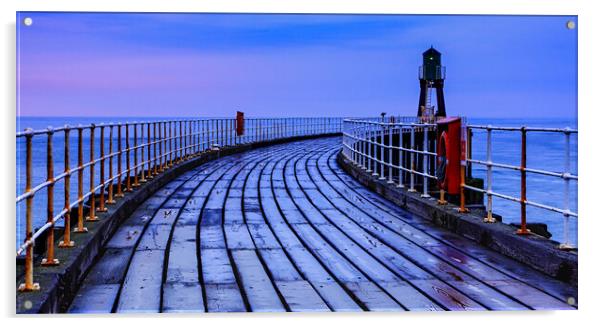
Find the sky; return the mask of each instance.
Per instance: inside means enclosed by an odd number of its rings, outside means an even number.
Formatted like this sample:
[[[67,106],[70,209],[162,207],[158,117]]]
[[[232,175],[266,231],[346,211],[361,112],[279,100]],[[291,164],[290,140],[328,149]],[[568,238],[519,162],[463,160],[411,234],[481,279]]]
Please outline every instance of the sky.
[[[577,29],[566,28],[569,20],[578,21],[575,16],[486,16],[396,15],[220,14],[159,13],[59,13],[17,12],[17,116],[227,117],[239,110],[250,116],[274,117],[295,116],[375,116],[383,112],[396,115],[416,115],[419,93],[418,69],[422,61],[422,52],[432,46],[442,53],[442,61],[447,70],[444,91],[448,115],[503,118],[526,117],[553,117],[574,118],[577,114]],[[33,24],[26,26],[22,21],[30,17]]]

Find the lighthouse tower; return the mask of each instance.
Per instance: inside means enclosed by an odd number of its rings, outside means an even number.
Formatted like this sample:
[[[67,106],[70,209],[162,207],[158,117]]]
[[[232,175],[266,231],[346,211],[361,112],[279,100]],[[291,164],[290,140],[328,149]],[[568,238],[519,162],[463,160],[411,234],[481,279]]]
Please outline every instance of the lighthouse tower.
[[[443,88],[445,76],[445,67],[441,65],[441,53],[439,52],[431,46],[432,47],[423,53],[423,65],[419,67],[420,96],[417,117],[429,117],[433,116],[440,117],[445,117],[446,115],[445,105],[443,92]],[[433,98],[433,88],[436,92],[436,112],[433,112],[435,108]]]

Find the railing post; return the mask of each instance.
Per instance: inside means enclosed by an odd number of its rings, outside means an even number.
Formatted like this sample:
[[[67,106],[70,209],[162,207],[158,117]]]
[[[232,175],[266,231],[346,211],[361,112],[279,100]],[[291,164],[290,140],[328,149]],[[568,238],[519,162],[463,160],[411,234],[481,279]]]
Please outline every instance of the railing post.
[[[139,182],[142,183],[146,183],[147,181],[145,174],[146,174],[144,169],[145,163],[145,152],[144,150],[147,146],[147,150],[150,155],[150,148],[148,148],[149,145],[144,143],[144,125],[148,123],[141,123],[140,126],[140,150],[141,154],[140,156],[141,158],[140,163],[141,169],[140,174],[140,178]]]
[[[158,135],[158,139],[157,141],[159,150],[158,159],[158,173],[162,173],[164,170],[164,165],[163,158],[164,160],[163,151],[163,144],[164,140],[163,139],[164,135],[162,135],[162,122],[158,122],[157,125]]]
[[[151,170],[151,147],[150,128],[150,124],[148,121],[146,124],[146,144],[144,144],[144,124],[140,130],[141,136],[140,142],[142,151],[141,155],[142,159],[142,170],[140,174],[141,175],[140,182],[146,182],[146,179],[152,179],[153,177]],[[144,173],[144,151],[144,147],[146,147],[146,173]]]
[[[130,164],[130,154],[129,133],[129,125],[127,122],[125,125],[126,151],[126,187],[125,191],[130,193],[133,189],[132,188],[130,176],[130,169],[131,171]]]
[[[83,128],[80,124],[77,128],[78,130],[78,185],[78,220],[77,227],[72,232],[79,233],[84,233],[89,231],[84,226],[84,220],[83,213],[84,209],[83,196],[83,176],[84,172],[83,161]]]
[[[105,212],[108,210],[105,206],[105,189],[106,191],[105,182],[105,169],[104,136],[104,130],[105,126],[101,124],[100,129],[100,182],[99,205],[97,211],[101,212]]]
[[[117,175],[117,192],[115,195],[116,198],[124,197],[124,194],[122,188],[122,176],[123,172],[122,167],[122,154],[123,150],[122,145],[122,124],[118,123],[117,127],[118,133],[117,137],[118,139],[118,147],[117,164],[118,168]]]
[[[397,188],[405,188],[404,181],[403,161],[405,148],[403,146],[403,124],[401,124],[398,129],[399,137],[399,154],[398,152],[399,159],[398,172],[399,170],[398,183]]]
[[[173,145],[172,147],[173,139],[173,128],[172,130],[173,121],[169,121],[168,123],[169,135],[169,161],[168,166],[170,169],[173,165]]]
[[[569,229],[570,227],[569,222],[570,214],[569,216],[570,208],[570,178],[569,178],[571,174],[570,169],[570,138],[571,134],[568,127],[564,130],[565,140],[564,167],[563,180],[564,178],[564,194],[563,203],[564,207],[563,220],[563,243],[559,245],[559,249],[568,250],[575,249],[575,246],[570,242]]]
[[[39,284],[33,282],[33,248],[34,244],[32,240],[33,232],[32,210],[33,200],[33,195],[31,195],[26,198],[26,235],[25,239],[26,243],[31,242],[26,248],[25,267],[25,282],[19,286],[19,291],[26,292],[39,290],[40,288]],[[27,134],[25,135],[26,141],[26,183],[25,192],[29,192],[32,191],[32,175],[33,171],[32,166],[32,142],[33,134],[31,129],[27,129]]]
[[[462,139],[465,137],[466,144],[465,145],[464,151],[461,158],[462,161],[460,167],[460,207],[458,208],[458,212],[465,213],[469,212],[465,205],[465,193],[466,189],[465,189],[467,173],[467,167],[469,163],[470,158],[469,151],[471,139],[470,134],[471,136],[471,129],[467,126],[465,132],[463,131],[461,135]]]
[[[388,177],[388,184],[392,184],[394,183],[393,178],[393,129],[390,123],[387,125],[389,136],[389,156]]]
[[[521,164],[520,168],[521,180],[521,198],[520,202],[521,210],[521,226],[516,233],[520,235],[525,235],[530,234],[530,230],[527,229],[526,224],[527,224],[526,217],[526,154],[526,127],[523,126],[521,129]]]
[[[55,182],[54,173],[53,150],[53,143],[52,138],[54,131],[50,126],[47,133],[47,182],[49,183],[47,189],[47,223],[50,223],[50,226],[47,230],[47,247],[46,258],[42,259],[41,266],[55,266],[59,264],[59,260],[54,257],[54,234],[55,230],[54,225],[54,186]]]
[[[424,125],[422,129],[423,129],[423,146],[422,151],[423,167],[422,171],[423,175],[423,192],[421,196],[423,198],[429,198],[430,196],[428,193],[428,179],[427,175],[429,155],[427,154],[428,152],[428,126]]]
[[[95,134],[94,132],[95,128],[95,124],[91,124],[90,129],[90,159],[89,180],[90,198],[89,196],[90,203],[89,214],[86,218],[86,220],[91,222],[99,220],[95,213],[95,206],[94,173],[94,169],[95,165],[94,160],[94,142]]]
[[[181,121],[179,121],[179,156],[178,163],[183,161],[183,122]]]
[[[487,215],[484,219],[484,222],[489,223],[493,223],[496,221],[493,217],[492,210],[492,150],[492,141],[491,137],[492,133],[492,129],[489,125],[487,128],[487,189]]]
[[[139,183],[138,170],[138,140],[137,132],[138,128],[138,125],[135,121],[133,124],[134,136],[134,142],[133,146],[134,154],[134,158],[133,173],[134,181],[132,186],[137,187],[141,184]]]
[[[167,142],[168,138],[167,133],[167,123],[168,122],[164,121],[162,122],[163,128],[163,132],[162,151],[162,170],[166,170],[168,168],[167,159]]]
[[[71,220],[70,197],[70,181],[71,177],[70,164],[70,155],[69,136],[70,128],[67,124],[64,129],[64,170],[65,174],[64,183],[64,210],[66,211],[64,217],[64,229],[63,240],[59,242],[59,248],[69,248],[74,246],[74,242],[70,240],[71,230]]]
[[[113,197],[113,189],[114,191],[113,185],[114,181],[113,176],[113,153],[114,155],[113,148],[113,131],[114,127],[112,123],[110,126],[109,133],[109,179],[110,181],[108,185],[108,197],[106,203],[107,204],[112,204],[116,203]]]
[[[158,166],[157,146],[157,123],[153,121],[153,127],[152,131],[153,135],[152,139],[153,145],[153,174],[154,176],[158,175],[157,164]]]
[[[415,161],[416,157],[415,146],[415,127],[414,123],[412,123],[411,127],[410,156],[410,189],[407,190],[410,192],[416,192],[415,185]]]

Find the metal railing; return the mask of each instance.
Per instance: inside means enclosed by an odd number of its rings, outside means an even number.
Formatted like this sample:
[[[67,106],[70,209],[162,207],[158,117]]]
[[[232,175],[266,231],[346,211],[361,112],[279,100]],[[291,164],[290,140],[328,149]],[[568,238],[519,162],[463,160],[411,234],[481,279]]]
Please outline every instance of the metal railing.
[[[64,223],[63,239],[57,246],[66,250],[77,245],[71,238],[72,233],[87,233],[86,223],[92,223],[101,219],[96,213],[107,211],[107,205],[112,205],[127,192],[131,192],[150,179],[183,162],[194,158],[207,151],[219,151],[224,147],[302,136],[341,133],[342,118],[245,118],[244,123],[244,133],[238,136],[236,119],[192,119],[81,125],[39,130],[28,129],[16,134],[17,146],[24,146],[24,191],[16,196],[16,205],[25,202],[25,239],[16,251],[17,257],[25,253],[25,282],[19,286],[19,291],[31,291],[39,289],[39,285],[33,281],[34,257],[34,243],[42,234],[46,234],[46,252],[40,266],[54,266],[60,263],[55,257],[55,226],[61,219]],[[46,194],[46,222],[34,231],[34,197],[44,190]],[[34,159],[47,170],[45,180],[34,186]],[[60,211],[56,212],[55,186],[62,181],[63,191]],[[62,157],[56,157],[53,137],[58,134],[63,140]],[[71,229],[71,211],[77,208],[75,229]],[[77,164],[71,168],[72,152],[77,154]],[[71,180],[77,176],[77,190],[72,189]],[[57,175],[54,170],[57,165],[63,165],[63,171]],[[45,163],[38,160],[42,154],[46,156]],[[88,214],[84,216],[86,204]],[[71,142],[77,143],[74,149]]]
[[[576,129],[566,128],[549,128],[515,127],[503,127],[475,125],[466,125],[467,133],[471,134],[476,130],[484,131],[486,135],[486,160],[478,160],[468,156],[467,163],[476,164],[486,167],[486,189],[466,185],[462,188],[482,193],[487,197],[486,209],[487,213],[486,222],[496,222],[493,218],[493,196],[520,204],[521,227],[516,233],[521,234],[529,234],[530,232],[527,228],[527,218],[526,207],[530,206],[549,211],[562,214],[564,218],[563,231],[563,240],[560,246],[563,249],[572,249],[576,247],[570,242],[569,229],[569,217],[577,218],[578,214],[570,210],[570,181],[578,182],[578,176],[571,173],[571,135],[579,133]],[[564,159],[562,171],[552,171],[527,167],[527,136],[529,132],[564,134],[564,149],[563,153]],[[533,201],[527,200],[527,174],[544,176],[564,180],[563,199],[562,208]],[[492,143],[492,131],[520,132],[521,137],[520,146],[520,165],[515,165],[495,162],[491,159],[493,154]],[[520,172],[520,198],[493,191],[493,173],[495,168]],[[472,143],[472,137],[468,137],[468,141]]]
[[[528,234],[526,206],[530,206],[564,215],[563,240],[559,247],[563,249],[571,249],[576,247],[570,242],[569,231],[569,217],[577,218],[578,214],[570,210],[570,182],[578,182],[578,176],[571,173],[571,163],[570,136],[577,133],[577,129],[563,128],[496,127],[492,126],[467,125],[463,122],[468,136],[476,130],[486,131],[486,160],[480,160],[471,158],[472,136],[466,137],[467,159],[468,169],[462,169],[460,211],[465,212],[469,211],[464,207],[465,190],[482,193],[487,197],[485,222],[495,222],[493,215],[493,197],[520,203],[521,226],[516,234]],[[416,182],[422,181],[422,197],[429,198],[429,185],[435,188],[435,183],[428,180],[435,179],[436,137],[427,136],[430,131],[436,133],[437,126],[435,122],[424,122],[414,117],[398,117],[385,119],[381,118],[361,119],[345,119],[343,123],[343,154],[354,163],[374,176],[391,184],[397,183],[397,187],[402,188],[409,187],[407,191],[416,192]],[[527,167],[526,161],[527,153],[527,132],[564,133],[564,165],[561,171],[551,171]],[[527,178],[530,173],[552,178],[564,180],[563,199],[561,208],[527,199]],[[492,130],[521,133],[521,162],[519,166],[492,161]],[[520,198],[493,191],[493,172],[494,168],[520,172]],[[481,165],[486,167],[485,189],[464,183],[473,164]],[[447,203],[441,198],[440,203]]]
[[[422,197],[429,198],[429,179],[437,180],[433,169],[436,156],[428,135],[436,130],[436,124],[428,122],[423,122],[419,119],[414,117],[397,117],[388,122],[383,122],[383,118],[357,119],[345,119],[343,126],[343,153],[359,166],[381,180],[386,180],[391,184],[395,183],[393,175],[397,174],[397,187],[404,188],[409,185],[408,191],[416,192],[417,181],[421,181],[422,187]],[[406,145],[398,141],[398,145],[394,145],[393,138],[403,139],[405,135],[409,135],[409,142],[406,141]],[[423,180],[416,180],[417,176]]]

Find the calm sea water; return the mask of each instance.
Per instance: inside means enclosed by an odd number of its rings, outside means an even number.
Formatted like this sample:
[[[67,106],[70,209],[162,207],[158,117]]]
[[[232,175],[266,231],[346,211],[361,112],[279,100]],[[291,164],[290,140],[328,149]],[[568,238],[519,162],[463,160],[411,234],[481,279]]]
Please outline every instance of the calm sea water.
[[[529,133],[527,140],[527,167],[562,172],[564,165],[564,134]],[[564,185],[562,179],[533,175],[529,175],[527,183],[527,196],[529,200],[552,206],[563,207]],[[163,120],[163,118],[139,118],[59,117],[37,118],[26,117],[17,119],[17,130],[22,130],[26,128],[43,129],[49,126],[60,127],[66,124],[73,125],[106,122],[148,121]],[[493,132],[493,161],[502,163],[520,165],[520,132]],[[577,128],[577,121],[568,119],[468,119],[469,124],[489,124],[499,126],[564,127]],[[518,171],[494,169],[493,178],[493,191],[516,197],[520,197],[520,175]],[[528,221],[546,223],[555,240],[563,241],[563,215],[532,207],[527,207]],[[36,136],[34,140],[33,171],[33,186],[42,183],[46,178],[46,137]],[[520,222],[520,206],[516,203],[500,199],[494,198],[493,206],[494,212],[503,216],[505,223]],[[24,139],[17,139],[17,170],[16,191],[17,195],[23,193],[25,186],[25,152]],[[40,227],[46,220],[46,192],[42,191],[34,197],[34,226]],[[54,135],[53,140],[55,161],[55,176],[64,171],[63,157],[64,135],[60,132]],[[473,141],[473,158],[486,160],[486,132],[475,131]],[[23,242],[25,217],[24,202],[17,205],[17,246]],[[64,201],[64,191],[63,182],[58,182],[55,188],[55,214],[62,209]],[[571,137],[571,172],[577,175],[577,134]],[[70,145],[71,150],[70,167],[77,166],[77,151],[76,132],[72,131]],[[577,183],[572,181],[570,189],[570,208],[577,213]],[[577,218],[570,218],[570,238],[572,243],[577,243]],[[473,165],[473,176],[485,179],[486,171],[483,166]],[[84,132],[84,161],[89,160],[89,136]],[[72,176],[71,187],[71,201],[77,195],[77,178]],[[99,131],[95,136],[95,154],[99,155]],[[86,171],[84,182],[84,189],[87,193],[89,182]],[[99,165],[95,173],[96,183],[99,179]],[[108,141],[108,129],[105,136]],[[105,151],[109,151],[107,142]]]

